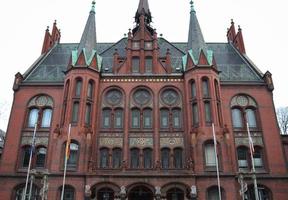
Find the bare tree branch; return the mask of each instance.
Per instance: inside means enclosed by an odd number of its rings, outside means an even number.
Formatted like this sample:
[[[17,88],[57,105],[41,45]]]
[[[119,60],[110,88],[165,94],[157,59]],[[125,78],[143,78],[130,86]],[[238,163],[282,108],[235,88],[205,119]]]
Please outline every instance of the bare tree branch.
[[[288,134],[288,107],[281,107],[277,109],[277,117],[279,126],[282,133],[283,134]]]

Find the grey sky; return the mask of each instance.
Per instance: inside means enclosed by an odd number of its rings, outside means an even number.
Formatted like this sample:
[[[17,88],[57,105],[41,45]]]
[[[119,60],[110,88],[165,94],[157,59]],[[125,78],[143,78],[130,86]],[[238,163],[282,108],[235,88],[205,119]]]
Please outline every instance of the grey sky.
[[[287,22],[288,16],[286,0],[275,0],[271,1],[265,0],[195,0],[195,7],[202,30],[206,42],[226,42],[226,31],[230,24],[232,17],[236,25],[240,24],[243,31],[247,54],[264,74],[268,69],[273,75],[275,88],[274,97],[276,107],[288,106],[287,78],[286,72],[288,72],[286,49],[288,45],[288,31]],[[1,27],[0,48],[2,75],[0,81],[0,107],[6,104],[5,115],[0,115],[0,128],[6,130],[10,107],[13,99],[13,93],[12,88],[15,74],[19,72],[23,74],[28,68],[40,55],[45,30],[47,25],[51,26],[56,18],[62,33],[61,43],[70,42],[78,43],[90,10],[91,0],[29,0],[23,1],[15,0],[13,1],[2,1],[0,8],[0,21]],[[97,42],[116,42],[127,32],[129,28],[133,28],[133,19],[139,0],[96,0]],[[162,33],[168,41],[179,42],[187,41],[190,5],[188,0],[149,0],[150,7],[153,18],[153,25],[157,30],[158,34]]]

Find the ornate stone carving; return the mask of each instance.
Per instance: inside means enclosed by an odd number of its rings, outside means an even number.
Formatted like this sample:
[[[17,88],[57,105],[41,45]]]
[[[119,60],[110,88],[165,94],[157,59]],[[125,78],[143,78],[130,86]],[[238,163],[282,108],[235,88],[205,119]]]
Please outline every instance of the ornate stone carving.
[[[108,91],[105,97],[105,101],[106,100],[108,104],[115,106],[115,105],[119,105],[122,101],[123,97],[122,93],[119,90],[113,89],[109,91]]]
[[[151,138],[130,138],[129,143],[131,148],[132,147],[153,147],[153,139]]]
[[[48,137],[36,137],[35,140],[35,146],[41,145],[46,146],[48,146],[48,141],[49,141]],[[21,144],[22,145],[31,145],[32,141],[32,137],[28,137],[24,136],[26,137],[22,137]]]
[[[184,142],[183,138],[160,138],[160,144],[161,148],[164,147],[182,147],[184,146]]]
[[[122,147],[123,145],[123,138],[100,138],[99,143],[100,146],[111,147]]]
[[[133,95],[133,98],[136,104],[141,105],[141,106],[147,104],[151,101],[151,95],[147,90],[143,89],[141,89],[137,90]]]
[[[164,91],[161,96],[161,100],[162,100],[164,104],[169,105],[169,106],[174,105],[178,103],[180,98],[178,93],[174,90],[172,89],[168,89]]]
[[[248,135],[247,137],[235,138],[235,142],[236,146],[244,145],[249,146],[249,142]],[[255,145],[263,146],[263,142],[262,137],[252,137],[253,143]]]

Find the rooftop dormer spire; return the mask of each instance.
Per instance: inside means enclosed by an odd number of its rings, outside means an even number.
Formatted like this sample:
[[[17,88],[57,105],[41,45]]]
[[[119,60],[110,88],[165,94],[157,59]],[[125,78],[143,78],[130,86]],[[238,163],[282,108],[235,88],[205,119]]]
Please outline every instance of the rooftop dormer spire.
[[[80,54],[83,49],[85,49],[85,52],[88,59],[92,54],[95,49],[96,51],[96,31],[95,12],[95,0],[93,0],[92,5],[92,7],[84,30],[78,47],[78,55]]]
[[[149,7],[148,0],[140,0],[139,3],[137,11],[135,15],[135,21],[136,23],[140,23],[140,16],[143,15],[145,16],[145,23],[149,24],[152,20],[151,12],[150,11]]]
[[[205,52],[207,52],[207,48],[202,32],[197,18],[196,13],[194,6],[194,2],[191,0],[190,2],[191,6],[190,17],[189,32],[188,39],[187,50],[192,50],[196,57],[198,57],[201,50],[202,50]]]

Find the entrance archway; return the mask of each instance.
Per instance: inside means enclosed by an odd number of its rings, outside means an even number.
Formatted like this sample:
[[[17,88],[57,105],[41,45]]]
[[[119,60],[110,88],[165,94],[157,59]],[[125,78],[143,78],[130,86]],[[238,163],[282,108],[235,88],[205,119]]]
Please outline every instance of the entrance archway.
[[[130,191],[128,195],[128,200],[153,200],[153,192],[151,190],[144,186],[138,186],[136,187],[131,190]]]

